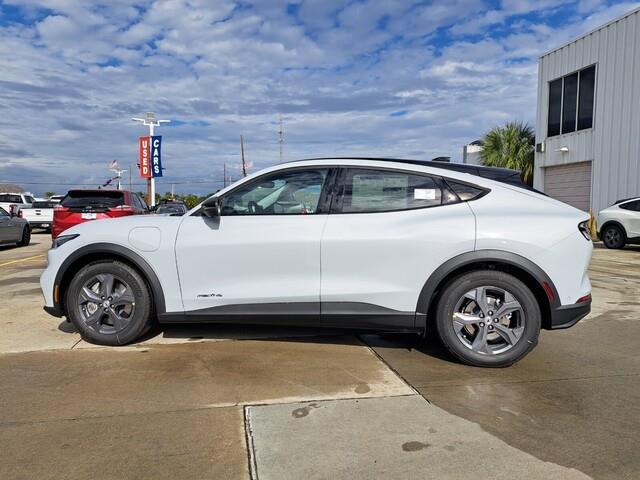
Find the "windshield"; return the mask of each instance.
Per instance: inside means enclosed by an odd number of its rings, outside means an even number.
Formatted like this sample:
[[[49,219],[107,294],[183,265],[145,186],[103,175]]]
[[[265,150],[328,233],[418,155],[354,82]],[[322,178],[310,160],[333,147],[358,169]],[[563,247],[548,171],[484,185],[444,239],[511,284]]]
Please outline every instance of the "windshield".
[[[85,207],[89,206],[96,207],[102,207],[113,208],[124,204],[124,196],[122,192],[118,191],[70,191],[61,202],[61,205],[67,207]]]

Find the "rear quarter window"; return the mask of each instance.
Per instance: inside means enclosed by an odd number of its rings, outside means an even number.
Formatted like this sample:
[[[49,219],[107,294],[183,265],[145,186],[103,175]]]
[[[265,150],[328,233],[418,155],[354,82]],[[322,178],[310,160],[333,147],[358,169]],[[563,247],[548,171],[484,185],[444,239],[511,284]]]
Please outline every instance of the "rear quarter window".
[[[487,193],[487,190],[480,187],[469,184],[447,179],[446,181],[447,185],[451,188],[460,199],[462,201],[470,201],[479,198]]]

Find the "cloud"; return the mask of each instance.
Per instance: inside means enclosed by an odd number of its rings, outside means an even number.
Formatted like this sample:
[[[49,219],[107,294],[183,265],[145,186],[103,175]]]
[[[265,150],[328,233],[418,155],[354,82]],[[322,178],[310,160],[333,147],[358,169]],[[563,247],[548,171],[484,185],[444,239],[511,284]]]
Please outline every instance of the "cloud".
[[[138,136],[147,132],[129,119],[154,110],[159,118],[176,119],[175,126],[157,130],[165,136],[163,158],[167,176],[158,181],[161,191],[176,182],[176,191],[210,192],[220,187],[223,165],[240,165],[239,135],[244,134],[246,156],[258,169],[279,161],[278,120],[281,113],[285,127],[285,159],[335,155],[373,155],[429,158],[444,155],[460,160],[462,145],[480,136],[495,124],[514,119],[534,123],[538,55],[632,8],[635,4],[598,1],[515,1],[451,0],[447,2],[410,2],[402,0],[308,0],[244,2],[225,0],[106,0],[86,2],[71,0],[4,0],[17,14],[0,21],[0,174],[4,180],[22,181],[30,190],[29,182],[101,184],[110,174],[105,166],[115,157],[124,168],[135,168]]]

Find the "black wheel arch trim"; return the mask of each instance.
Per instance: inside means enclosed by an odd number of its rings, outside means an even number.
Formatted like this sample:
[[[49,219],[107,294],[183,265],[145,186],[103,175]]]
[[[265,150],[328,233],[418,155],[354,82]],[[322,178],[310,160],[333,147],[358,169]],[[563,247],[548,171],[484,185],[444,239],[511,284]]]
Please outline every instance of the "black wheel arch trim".
[[[141,273],[149,285],[154,304],[154,308],[156,315],[163,314],[166,310],[164,294],[161,284],[154,270],[145,259],[135,252],[128,248],[121,245],[108,243],[96,243],[83,246],[68,256],[64,261],[56,274],[54,285],[54,291],[57,285],[60,288],[65,275],[69,269],[84,257],[92,256],[97,254],[114,255],[122,258],[129,263]],[[58,299],[54,304],[53,310],[61,313],[65,312],[62,300],[62,292]]]
[[[415,325],[426,329],[426,316],[429,312],[440,288],[443,286],[443,282],[453,273],[458,270],[462,270],[475,264],[492,263],[497,263],[510,266],[522,270],[535,280],[544,291],[545,282],[549,287],[553,295],[553,301],[548,302],[551,309],[560,307],[560,300],[556,287],[547,274],[536,264],[524,257],[514,253],[500,250],[486,249],[464,253],[450,259],[444,263],[433,272],[421,290],[416,308],[416,322],[425,322],[425,325]]]
[[[626,242],[627,240],[627,233],[625,228],[619,221],[615,220],[608,220],[601,226],[598,232],[599,236],[600,236],[603,231],[608,227],[613,225],[614,226],[618,227],[621,231]]]

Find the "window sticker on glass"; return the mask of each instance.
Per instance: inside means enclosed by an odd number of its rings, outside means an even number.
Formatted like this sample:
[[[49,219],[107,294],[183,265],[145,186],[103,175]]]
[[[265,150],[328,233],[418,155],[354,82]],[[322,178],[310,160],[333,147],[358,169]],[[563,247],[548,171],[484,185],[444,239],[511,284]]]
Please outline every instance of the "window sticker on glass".
[[[421,189],[417,188],[415,189],[414,190],[414,199],[423,200],[435,200],[436,198],[436,190],[434,189]]]

